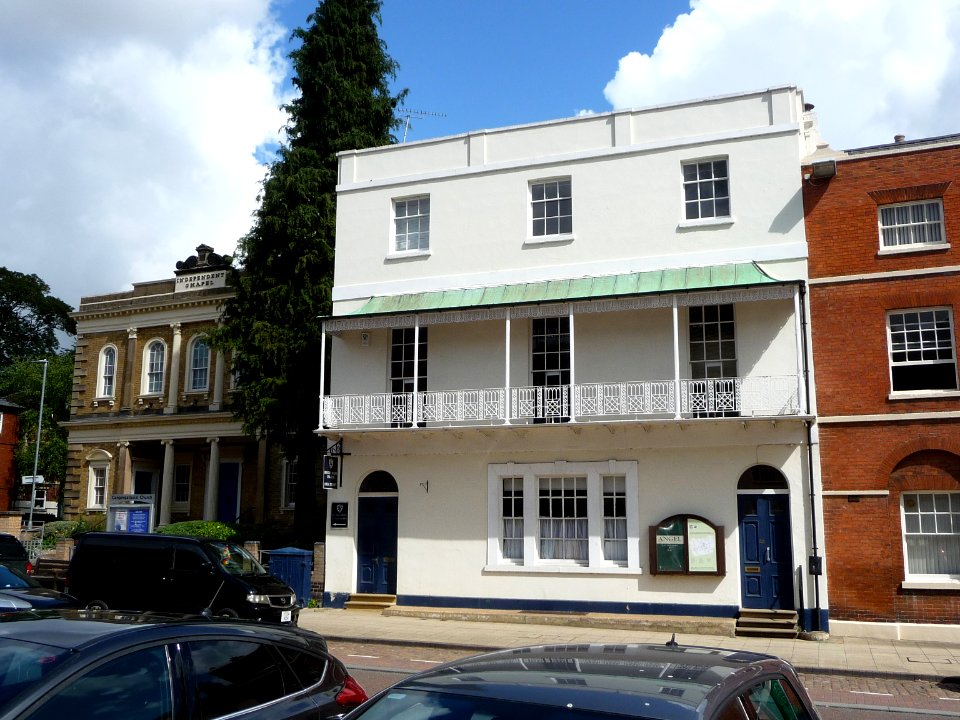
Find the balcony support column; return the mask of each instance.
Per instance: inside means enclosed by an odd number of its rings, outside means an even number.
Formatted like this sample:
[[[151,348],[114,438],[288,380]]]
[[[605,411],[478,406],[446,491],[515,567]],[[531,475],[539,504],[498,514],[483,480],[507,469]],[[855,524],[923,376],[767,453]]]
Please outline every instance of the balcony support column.
[[[419,420],[419,401],[419,338],[420,332],[419,317],[414,314],[414,330],[413,377],[412,412],[412,421],[413,427],[417,427]]]
[[[319,390],[319,407],[318,432],[323,430],[324,424],[324,411],[323,413],[326,361],[326,337],[325,326],[322,322],[321,331],[321,343],[320,366],[319,373],[320,377]]]
[[[681,417],[681,408],[682,404],[681,399],[680,362],[679,345],[679,309],[677,297],[675,294],[672,299],[673,346],[674,374],[674,405],[675,419],[679,420]]]
[[[507,306],[505,317],[505,369],[504,392],[504,425],[511,425],[510,370],[511,327],[511,309]]]
[[[575,340],[574,317],[573,308],[571,303],[568,314],[569,332],[570,373],[570,379],[568,405],[568,409],[570,421],[575,423],[577,409],[575,403],[575,389],[576,384],[575,361]]]
[[[804,366],[803,319],[802,315],[803,311],[800,298],[800,285],[798,284],[794,287],[793,298],[794,304],[796,359],[797,391],[798,405],[798,409],[801,414],[807,414],[808,412],[806,397],[804,390],[804,383],[803,370]]]

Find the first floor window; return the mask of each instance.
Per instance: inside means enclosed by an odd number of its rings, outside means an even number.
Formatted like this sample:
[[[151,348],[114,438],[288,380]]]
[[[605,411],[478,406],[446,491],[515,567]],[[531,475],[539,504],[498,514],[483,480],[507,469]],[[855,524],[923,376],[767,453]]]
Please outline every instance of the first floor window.
[[[105,506],[105,502],[107,478],[107,465],[91,465],[89,471],[89,481],[90,485],[88,495],[88,506],[100,508]]]
[[[637,463],[625,461],[583,462],[557,462],[547,463],[488,465],[489,498],[490,504],[488,550],[491,565],[522,566],[526,569],[556,566],[639,569],[639,511]]]
[[[295,506],[297,475],[297,462],[296,458],[290,460],[285,458],[283,462],[283,487],[282,506],[287,507]]]
[[[191,468],[190,464],[179,464],[175,466],[174,483],[174,496],[173,501],[175,504],[184,505],[189,503],[190,494]]]
[[[572,233],[572,203],[571,180],[567,178],[534,183],[530,185],[532,222],[531,235],[535,237],[562,235]]]
[[[207,389],[208,385],[210,362],[210,348],[208,342],[203,339],[199,339],[193,343],[191,355],[191,371],[190,390],[195,391],[203,391]]]
[[[523,478],[509,477],[511,478],[503,478],[502,493],[502,551],[504,559],[522,560],[523,556],[524,531],[523,514]]]
[[[99,397],[113,397],[115,390],[115,379],[117,352],[114,347],[108,346],[101,351],[100,366],[100,386],[98,394]]]
[[[425,196],[394,201],[395,227],[395,250],[399,252],[429,249],[430,219],[430,196]]]
[[[147,394],[160,394],[163,390],[163,383],[165,356],[165,347],[161,341],[157,340],[150,343],[147,348],[146,357],[146,387],[145,389]]]
[[[940,200],[915,202],[879,207],[879,220],[882,248],[899,248],[944,243],[944,236],[942,205]]]
[[[685,213],[685,219],[690,220],[726,217],[730,217],[730,199],[727,159],[717,159],[682,164]]]
[[[957,380],[952,313],[949,308],[932,308],[892,312],[888,316],[888,325],[892,391],[939,390],[957,390]]]
[[[960,492],[918,492],[902,494],[904,538],[905,542],[907,575],[921,575],[960,576]]]

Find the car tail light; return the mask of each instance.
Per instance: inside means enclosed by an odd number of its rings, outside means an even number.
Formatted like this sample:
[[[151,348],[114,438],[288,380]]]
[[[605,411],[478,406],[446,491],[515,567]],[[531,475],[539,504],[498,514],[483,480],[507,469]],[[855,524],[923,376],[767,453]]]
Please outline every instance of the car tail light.
[[[30,575],[32,575],[33,574],[35,569],[33,563],[28,560],[26,564],[26,573]]]
[[[343,687],[336,697],[336,703],[342,707],[347,708],[352,708],[357,706],[364,702],[368,699],[368,695],[356,680],[347,674],[344,681]]]

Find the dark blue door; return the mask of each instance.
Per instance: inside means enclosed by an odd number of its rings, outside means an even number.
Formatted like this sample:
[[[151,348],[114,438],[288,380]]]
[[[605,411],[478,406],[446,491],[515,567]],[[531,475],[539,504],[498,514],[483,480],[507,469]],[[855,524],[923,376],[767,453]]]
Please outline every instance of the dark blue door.
[[[222,522],[233,523],[237,521],[239,516],[240,468],[240,463],[220,463],[217,509],[217,520]]]
[[[738,495],[738,507],[740,538],[740,559],[742,583],[742,603],[744,608],[759,609],[794,609],[791,558],[789,496],[785,494],[747,495]]]
[[[398,497],[366,497],[360,496],[358,509],[358,593],[396,594],[397,519]]]

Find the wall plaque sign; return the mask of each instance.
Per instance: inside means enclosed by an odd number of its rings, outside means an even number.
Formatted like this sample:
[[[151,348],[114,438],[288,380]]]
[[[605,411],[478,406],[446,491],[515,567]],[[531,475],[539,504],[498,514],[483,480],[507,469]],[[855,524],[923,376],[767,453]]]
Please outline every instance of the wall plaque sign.
[[[651,574],[696,575],[725,575],[723,527],[715,525],[708,520],[699,516],[682,514],[670,517],[649,528]]]

